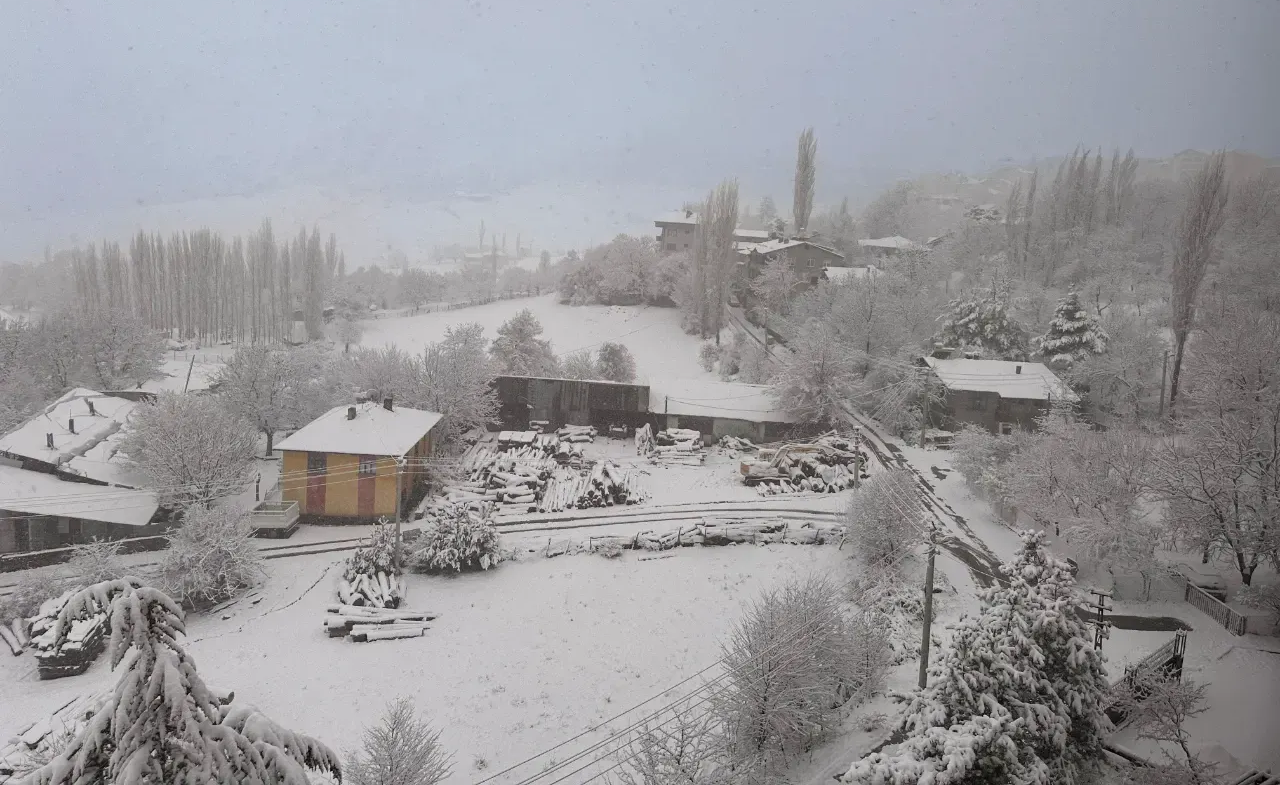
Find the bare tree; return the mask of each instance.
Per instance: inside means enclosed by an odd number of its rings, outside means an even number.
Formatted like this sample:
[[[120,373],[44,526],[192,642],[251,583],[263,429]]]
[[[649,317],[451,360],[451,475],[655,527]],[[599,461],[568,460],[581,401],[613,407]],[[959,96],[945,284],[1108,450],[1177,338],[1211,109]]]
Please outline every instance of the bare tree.
[[[1219,781],[1215,772],[1216,764],[1201,759],[1192,749],[1192,736],[1186,724],[1206,711],[1206,687],[1189,680],[1172,678],[1157,672],[1138,675],[1119,692],[1117,707],[1129,717],[1139,739],[1154,742],[1166,761],[1150,769],[1135,772],[1133,782],[1137,785],[1212,785]]]
[[[790,257],[783,253],[768,261],[763,269],[750,283],[750,291],[770,313],[777,316],[784,316],[787,311],[787,306],[801,284],[800,278],[795,272],[794,265]]]
[[[1219,151],[1211,157],[1192,181],[1184,212],[1175,231],[1172,273],[1171,326],[1175,340],[1175,353],[1170,386],[1169,405],[1172,412],[1177,399],[1186,343],[1194,322],[1196,299],[1213,252],[1213,243],[1225,220],[1229,189],[1225,180],[1225,154]]]
[[[408,697],[402,697],[389,705],[379,723],[365,729],[361,751],[349,753],[343,776],[352,785],[435,785],[445,780],[452,770],[452,756],[441,747],[439,733],[417,717],[413,702]]]
[[[918,501],[919,493],[914,477],[908,471],[899,469],[875,474],[850,498],[846,514],[847,527],[856,545],[856,550],[868,564],[886,567],[900,562],[900,556],[914,547],[920,540],[924,525],[924,510]]]
[[[812,211],[816,176],[816,140],[814,134],[814,129],[811,127],[804,130],[799,137],[794,186],[793,215],[796,233],[800,234],[807,230]]]
[[[358,321],[346,318],[342,318],[335,322],[333,328],[333,333],[336,340],[344,345],[344,353],[349,352],[351,343],[359,343],[363,335],[363,325]]]
[[[675,714],[664,722],[643,725],[634,732],[629,743],[618,755],[622,764],[616,776],[620,785],[728,785],[732,782],[721,760],[721,748],[714,713],[698,705],[697,701],[690,700],[672,706]]]

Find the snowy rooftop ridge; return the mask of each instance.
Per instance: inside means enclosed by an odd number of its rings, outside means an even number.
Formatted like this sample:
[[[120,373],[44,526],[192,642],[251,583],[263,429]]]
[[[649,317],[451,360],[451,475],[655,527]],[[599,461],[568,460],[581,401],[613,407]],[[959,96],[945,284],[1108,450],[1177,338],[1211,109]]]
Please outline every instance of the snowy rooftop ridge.
[[[896,235],[892,237],[857,240],[860,247],[872,247],[898,249],[906,249],[918,247],[918,243],[901,236]]]
[[[367,402],[348,406],[334,407],[276,445],[277,449],[288,451],[317,452],[396,457],[404,456],[428,433],[439,423],[444,415],[438,413],[396,406],[389,410],[379,403]],[[350,409],[355,409],[355,419],[348,419]]]
[[[852,279],[861,279],[869,277],[873,278],[879,276],[883,272],[873,264],[864,266],[844,267],[824,267],[823,272],[828,281],[840,282]]]
[[[752,244],[744,244],[739,248],[738,253],[748,255],[753,252],[764,255],[801,246],[810,246],[820,249],[843,259],[844,255],[834,249],[811,240],[792,238],[794,239],[774,239]]]
[[[35,460],[56,466],[60,466],[88,453],[99,444],[120,431],[138,404],[132,401],[84,388],[74,388],[49,405],[41,412],[0,438],[0,451],[13,457]],[[48,434],[53,436],[53,449],[48,446]],[[74,432],[70,429],[74,419]]]
[[[51,474],[0,465],[0,509],[20,514],[65,517],[136,526],[147,525],[159,506],[157,496],[150,492],[93,485],[63,480]]]
[[[774,399],[771,386],[719,381],[682,379],[663,383],[659,386],[651,385],[649,408],[652,413],[742,420],[752,422],[795,422],[796,418],[780,408]]]
[[[944,386],[951,390],[985,392],[994,392],[1005,398],[1031,400],[1047,400],[1051,398],[1072,402],[1079,401],[1078,396],[1042,363],[976,359],[941,359],[925,356],[924,361],[936,374]]]

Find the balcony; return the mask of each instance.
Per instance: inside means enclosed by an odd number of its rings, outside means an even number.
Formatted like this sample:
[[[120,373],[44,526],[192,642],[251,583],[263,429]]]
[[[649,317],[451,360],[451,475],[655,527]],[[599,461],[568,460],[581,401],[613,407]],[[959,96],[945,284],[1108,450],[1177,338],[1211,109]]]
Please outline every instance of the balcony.
[[[255,536],[269,538],[288,538],[293,534],[299,524],[299,504],[295,501],[264,501],[257,504],[251,512],[251,522]]]

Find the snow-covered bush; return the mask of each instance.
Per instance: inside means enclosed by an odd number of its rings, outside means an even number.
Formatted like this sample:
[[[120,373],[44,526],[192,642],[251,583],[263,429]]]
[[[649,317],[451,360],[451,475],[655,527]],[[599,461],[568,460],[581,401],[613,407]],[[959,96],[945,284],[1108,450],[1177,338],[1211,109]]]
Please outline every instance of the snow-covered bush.
[[[749,608],[722,646],[728,679],[724,688],[711,698],[724,732],[727,760],[738,782],[773,782],[786,757],[810,747],[838,724],[842,705],[877,688],[885,671],[884,642],[872,625],[845,618],[839,586],[821,578],[809,578],[766,593]],[[777,656],[783,646],[787,654]]]
[[[594,547],[595,552],[609,559],[615,559],[620,557],[624,550],[620,542],[610,539],[599,543]]]
[[[441,747],[438,731],[434,731],[425,721],[418,718],[412,700],[403,696],[389,705],[378,724],[368,727],[364,731],[361,750],[348,753],[343,780],[351,785],[435,785],[448,777],[452,769],[452,756]]]
[[[430,525],[424,528],[408,561],[416,569],[427,573],[456,572],[467,570],[487,570],[497,565],[501,559],[497,533],[492,521],[492,505],[485,505],[478,509],[458,502],[438,508]]]
[[[257,583],[263,573],[261,553],[252,540],[252,527],[247,512],[237,508],[207,508],[198,506],[188,509],[180,526],[169,538],[169,548],[163,552],[157,573],[157,582],[164,592],[187,608],[206,607],[231,598]]]
[[[338,584],[339,599],[345,604],[392,608],[398,607],[404,595],[403,586],[399,578],[403,571],[396,555],[395,527],[383,519],[372,529],[368,543],[361,546],[346,560]]]
[[[600,377],[606,380],[627,383],[634,381],[636,374],[636,364],[634,358],[625,345],[619,343],[607,342],[600,346],[598,352],[597,367]]]
[[[719,359],[721,354],[720,347],[711,341],[706,341],[701,344],[699,351],[699,361],[701,366],[705,371],[710,372],[714,371],[715,364]]]
[[[129,571],[120,558],[120,543],[95,539],[91,542],[75,546],[67,563],[67,570],[70,582],[83,586],[123,578]]]
[[[341,769],[337,756],[322,743],[278,725],[251,707],[231,705],[231,699],[218,696],[199,677],[195,664],[179,644],[185,633],[182,609],[161,590],[144,586],[137,579],[129,578],[92,585],[71,597],[61,612],[54,631],[54,647],[64,643],[74,620],[107,613],[111,622],[110,656],[113,669],[126,663],[114,690],[54,759],[30,775],[27,782],[51,785],[97,782],[130,783],[177,782],[308,783],[308,770],[329,772],[341,779]]]
[[[52,577],[23,572],[13,590],[9,595],[0,598],[0,623],[6,623],[16,618],[29,618],[35,615],[43,603],[62,594],[69,588],[66,581]]]
[[[914,476],[906,469],[893,469],[873,475],[851,496],[846,515],[846,522],[858,556],[868,565],[895,566],[901,563],[900,557],[909,551],[923,538],[925,513]]]
[[[952,438],[952,466],[963,475],[969,484],[986,494],[988,498],[995,500],[1007,498],[1009,494],[1009,482],[1005,466],[1024,444],[1026,440],[1022,432],[1017,432],[1012,436],[998,436],[979,426],[966,425]]]
[[[1097,318],[1084,308],[1077,293],[1072,292],[1058,302],[1054,315],[1045,333],[1033,339],[1033,345],[1036,351],[1046,363],[1055,368],[1070,368],[1074,363],[1102,354],[1106,351],[1109,337]]]

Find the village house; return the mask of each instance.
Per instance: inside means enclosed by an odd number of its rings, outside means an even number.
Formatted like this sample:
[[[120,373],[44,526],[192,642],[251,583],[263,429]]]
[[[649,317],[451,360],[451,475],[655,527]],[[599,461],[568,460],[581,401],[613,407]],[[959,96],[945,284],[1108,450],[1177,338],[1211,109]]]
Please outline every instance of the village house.
[[[53,475],[73,482],[141,488],[145,482],[141,474],[117,453],[119,441],[123,437],[128,421],[142,401],[154,399],[154,394],[135,391],[131,393],[111,394],[75,387],[47,406],[43,410],[0,438],[0,464]]]
[[[864,254],[876,258],[888,258],[900,255],[903,251],[919,249],[921,245],[907,238],[896,235],[889,237],[858,240],[859,250]]]
[[[1046,413],[1055,402],[1078,403],[1079,397],[1042,363],[945,357],[922,357],[918,363],[931,369],[934,379],[942,386],[944,404],[941,411],[929,411],[928,418],[931,427],[953,432],[968,424],[981,426],[994,434],[1009,435],[1016,429],[1032,430],[1036,427],[1035,419]]]
[[[695,380],[676,380],[652,389],[649,400],[655,429],[684,428],[700,431],[706,444],[710,444],[725,436],[745,438],[758,443],[780,439],[806,430],[795,417],[779,407],[769,386],[731,382]]]
[[[276,445],[281,452],[281,501],[298,504],[298,513],[303,521],[338,523],[368,522],[381,517],[396,518],[426,492],[426,473],[423,460],[434,454],[437,445],[434,430],[442,419],[442,414],[395,406],[389,397],[381,404],[366,402],[333,408]]]
[[[166,528],[156,495],[147,491],[107,487],[63,480],[51,473],[0,465],[0,554],[17,554],[61,548],[89,542],[96,538],[113,540],[161,535]],[[0,571],[8,564],[0,559]]]
[[[815,285],[822,279],[824,269],[842,266],[845,258],[840,252],[810,240],[775,238],[741,248],[738,253],[746,259],[745,281],[749,282],[762,272],[767,264],[784,256],[790,263],[798,279],[806,285]]]
[[[655,226],[660,230],[658,235],[659,251],[664,254],[691,250],[693,246],[698,218],[692,210],[684,210],[655,220]],[[766,230],[754,230],[739,228],[734,233],[735,242],[741,244],[749,244],[761,242],[769,239],[770,233]]]

